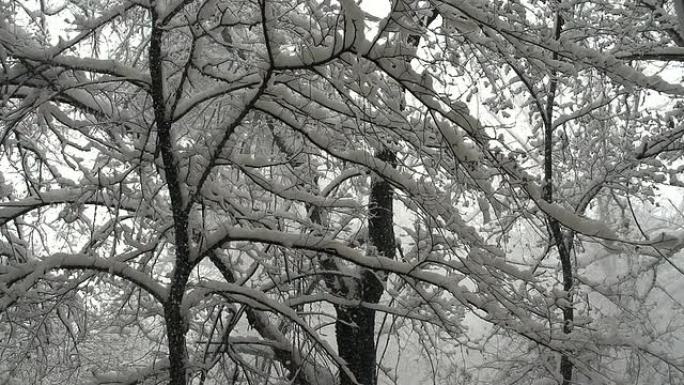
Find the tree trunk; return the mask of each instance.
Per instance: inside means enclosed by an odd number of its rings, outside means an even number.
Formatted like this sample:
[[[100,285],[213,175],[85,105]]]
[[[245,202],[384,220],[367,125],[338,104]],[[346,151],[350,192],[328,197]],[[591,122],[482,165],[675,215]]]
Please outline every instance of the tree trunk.
[[[366,385],[376,385],[375,369],[376,351],[374,340],[375,336],[375,310],[359,307],[347,308],[337,307],[336,333],[339,355],[347,362],[349,370],[353,373],[359,384]],[[340,385],[350,385],[354,384],[351,378],[341,372]]]
[[[354,307],[337,306],[336,336],[338,347],[338,353],[347,363],[349,369],[360,385],[376,385],[375,310],[360,306]],[[374,247],[379,255],[389,258],[395,258],[395,238],[393,228],[393,188],[388,182],[374,175],[371,182],[371,191],[369,199],[369,212],[368,229],[370,245]],[[383,292],[383,278],[368,270],[364,270],[361,275],[360,282],[360,297],[361,301],[374,304],[379,302]],[[376,153],[377,158],[394,166],[396,162],[395,154],[386,147]],[[354,384],[353,380],[340,371],[340,385],[349,385]]]
[[[573,275],[570,248],[566,243],[559,222],[548,214],[547,216],[552,242],[556,245],[561,263],[563,282],[563,288],[569,305],[562,306],[563,324],[562,330],[565,335],[571,333],[574,316],[572,289],[573,289]],[[545,129],[544,156],[544,173],[543,200],[553,204],[553,136],[554,132],[553,119],[553,108],[559,85],[556,70],[551,75],[546,107],[544,125]],[[573,365],[568,353],[562,353],[559,370],[562,380],[562,385],[570,385],[572,381]],[[555,16],[554,39],[559,40],[561,36],[564,20],[558,9]],[[558,61],[558,52],[553,52],[553,59]]]
[[[187,324],[182,313],[181,306],[190,273],[193,267],[189,259],[188,215],[185,208],[181,186],[178,174],[171,132],[172,124],[167,115],[164,91],[164,80],[162,61],[162,30],[158,25],[158,15],[152,11],[152,28],[149,51],[149,59],[150,75],[152,83],[151,92],[154,109],[158,140],[158,148],[163,164],[163,170],[169,193],[174,229],[175,265],[170,284],[169,297],[163,305],[169,355],[169,385],[185,385],[187,372],[187,355],[186,342]]]
[[[346,361],[351,372],[355,377],[358,383],[364,385],[376,385],[375,310],[361,307],[348,307],[336,306],[337,315],[336,328],[336,336],[338,347],[338,354]],[[394,258],[396,251],[395,235],[393,229],[393,188],[390,183],[378,176],[373,176],[371,182],[371,189],[368,206],[369,213],[368,226],[368,233],[371,246],[375,248],[378,255],[389,258]],[[360,285],[361,289],[360,298],[363,302],[374,304],[378,303],[384,290],[383,283],[387,278],[376,275],[373,271],[365,270],[361,273]],[[391,149],[384,147],[376,151],[375,158],[396,167],[396,155]],[[426,27],[439,16],[437,10],[433,10],[430,16],[419,21],[421,25]],[[407,43],[413,47],[418,47],[421,38],[420,34],[410,34],[407,39]],[[340,385],[349,385],[355,383],[340,370]],[[400,104],[402,111],[405,107],[403,96]],[[399,3],[399,9],[405,6]]]

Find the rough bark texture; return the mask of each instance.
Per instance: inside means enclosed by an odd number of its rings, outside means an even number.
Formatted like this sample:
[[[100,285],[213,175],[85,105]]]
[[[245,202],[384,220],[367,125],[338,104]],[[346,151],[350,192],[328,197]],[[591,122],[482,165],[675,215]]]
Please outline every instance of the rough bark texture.
[[[375,367],[376,351],[374,340],[375,336],[375,310],[359,307],[347,308],[337,307],[336,333],[338,348],[338,354],[347,362],[349,370],[354,374],[359,384],[366,385],[376,385]],[[345,385],[351,385],[355,382],[343,373],[341,372],[340,384]]]
[[[336,336],[338,347],[338,353],[348,364],[349,369],[354,375],[358,383],[364,385],[373,385],[377,384],[376,371],[375,319],[375,311],[364,307],[347,307],[337,306]],[[395,256],[395,238],[393,228],[393,188],[388,182],[378,177],[373,177],[371,184],[371,190],[369,200],[369,212],[368,229],[370,244],[374,247],[378,254],[391,259]],[[368,270],[364,270],[361,275],[360,282],[360,300],[369,303],[378,303],[383,293],[383,278]],[[376,153],[377,158],[394,166],[397,159],[391,150],[384,148]],[[345,385],[355,384],[353,380],[341,372],[340,384]]]
[[[151,91],[154,107],[159,152],[162,158],[164,174],[169,192],[171,206],[174,225],[174,240],[176,260],[169,288],[169,296],[163,304],[169,354],[169,385],[186,385],[187,360],[186,339],[187,328],[181,309],[181,305],[192,266],[189,257],[188,215],[185,209],[177,171],[171,132],[172,125],[166,115],[163,72],[162,67],[162,31],[157,25],[157,14],[152,12],[152,30],[149,50],[150,72],[152,83]]]

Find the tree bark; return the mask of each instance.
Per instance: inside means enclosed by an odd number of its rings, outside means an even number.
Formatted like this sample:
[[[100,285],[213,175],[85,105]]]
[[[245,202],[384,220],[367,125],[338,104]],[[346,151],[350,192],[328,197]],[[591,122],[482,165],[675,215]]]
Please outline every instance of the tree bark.
[[[338,353],[347,363],[350,370],[354,375],[358,383],[364,385],[373,385],[377,384],[376,371],[375,319],[375,310],[360,306],[352,307],[337,306],[336,336],[338,347]],[[393,187],[386,181],[375,175],[371,182],[371,189],[368,206],[369,211],[368,230],[370,245],[383,257],[394,258],[396,248],[393,227]],[[384,290],[382,278],[369,270],[365,270],[361,273],[360,282],[360,300],[367,303],[378,303]],[[394,167],[396,163],[396,156],[389,148],[383,148],[376,153],[376,158],[390,164]],[[340,385],[351,385],[355,382],[340,370]]]
[[[569,334],[572,330],[572,325],[574,318],[574,310],[572,306],[573,298],[572,294],[573,284],[573,276],[570,247],[565,241],[560,224],[555,218],[547,215],[548,226],[552,240],[558,251],[561,264],[563,283],[563,287],[568,305],[561,306],[563,318],[563,334]],[[543,200],[553,204],[553,136],[554,132],[553,119],[553,107],[558,89],[558,81],[557,74],[555,70],[551,75],[546,105],[544,124],[545,141],[544,146],[544,173]],[[572,381],[573,365],[568,353],[563,352],[561,356],[560,367],[559,371],[562,379],[562,385],[570,385]],[[554,31],[554,39],[559,41],[564,21],[559,8],[556,12]],[[553,52],[553,59],[558,61],[558,52]]]
[[[339,356],[346,361],[350,370],[354,375],[358,383],[364,385],[376,385],[375,311],[361,306],[351,307],[336,306],[337,315],[336,328],[336,335]],[[393,226],[393,188],[390,183],[378,176],[374,176],[371,181],[371,189],[368,206],[369,215],[368,224],[368,232],[370,244],[379,255],[394,259],[396,252],[396,244]],[[361,301],[374,304],[378,303],[384,290],[383,283],[385,279],[368,270],[364,270],[361,275],[360,284],[360,297]],[[391,149],[384,147],[376,152],[375,157],[396,168],[396,155]],[[413,47],[418,47],[421,38],[421,34],[410,34],[407,38],[407,43]],[[430,16],[419,21],[420,25],[426,27],[438,17],[438,11],[434,9]],[[355,383],[340,370],[340,385],[350,385]],[[405,108],[405,103],[402,98],[401,109]]]
[[[162,60],[162,31],[157,24],[158,18],[156,12],[152,9],[152,28],[149,52],[149,63],[152,86],[151,90],[158,138],[158,147],[163,163],[163,170],[169,193],[173,221],[175,254],[176,258],[169,288],[169,296],[163,304],[169,354],[169,385],[186,385],[187,358],[186,341],[187,325],[181,310],[181,306],[190,273],[193,267],[189,257],[188,216],[184,205],[184,201],[179,179],[171,134],[172,122],[166,117],[166,102],[164,92],[164,80]]]

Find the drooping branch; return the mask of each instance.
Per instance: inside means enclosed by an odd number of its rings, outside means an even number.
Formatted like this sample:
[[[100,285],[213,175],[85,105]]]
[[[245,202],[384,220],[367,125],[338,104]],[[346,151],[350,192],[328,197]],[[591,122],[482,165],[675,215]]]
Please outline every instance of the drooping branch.
[[[133,283],[153,296],[162,304],[167,300],[168,290],[148,275],[135,269],[124,262],[151,250],[142,249],[120,255],[113,259],[109,259],[83,254],[75,254],[57,253],[48,257],[37,263],[27,263],[11,266],[7,271],[0,275],[0,283],[3,287],[3,295],[0,299],[0,312],[12,305],[20,296],[12,293],[24,293],[34,286],[36,282],[43,278],[48,271],[60,269],[81,270],[90,270],[108,273],[119,277]]]

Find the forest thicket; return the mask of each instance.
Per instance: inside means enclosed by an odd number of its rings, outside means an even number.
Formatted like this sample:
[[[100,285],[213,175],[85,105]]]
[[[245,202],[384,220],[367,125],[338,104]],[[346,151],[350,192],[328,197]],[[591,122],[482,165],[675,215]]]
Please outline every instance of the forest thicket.
[[[468,0],[4,0],[0,2],[0,384],[246,384],[349,385],[404,384],[635,385],[684,383],[684,179],[684,77],[684,2],[680,0]]]

